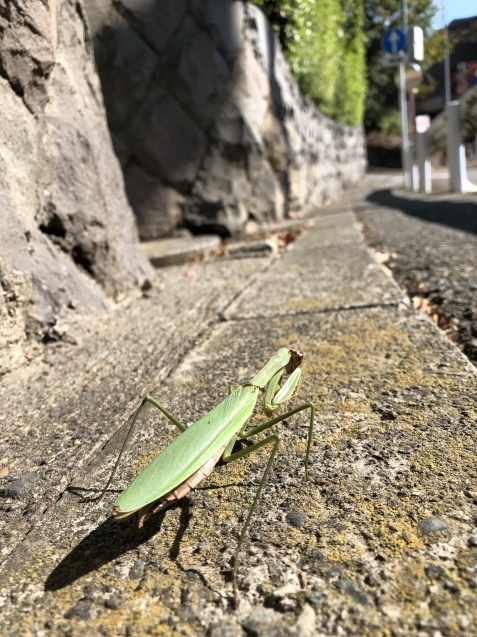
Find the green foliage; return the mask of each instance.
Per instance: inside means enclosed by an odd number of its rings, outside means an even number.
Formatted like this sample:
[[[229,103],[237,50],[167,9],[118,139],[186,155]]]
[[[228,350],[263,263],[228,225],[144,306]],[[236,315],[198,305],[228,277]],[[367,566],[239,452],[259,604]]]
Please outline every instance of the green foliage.
[[[446,46],[447,46],[450,54],[455,43],[452,39],[447,37],[444,28],[430,34],[425,43],[425,59],[421,65],[424,76],[424,81],[416,94],[417,97],[422,98],[431,93],[436,89],[438,82],[427,72],[433,64],[444,61]]]
[[[401,134],[401,116],[399,111],[395,108],[386,108],[380,115],[377,128],[381,131],[388,134]]]
[[[348,124],[357,125],[362,123],[366,87],[365,42],[362,26],[363,18],[363,0],[255,0],[273,23],[279,36],[294,75],[303,90],[317,105],[326,114]]]
[[[341,0],[344,11],[344,24],[345,42],[341,61],[336,93],[338,118],[347,123],[355,125],[362,123],[367,89],[367,72],[365,58],[365,36],[362,28],[363,20],[363,4],[354,0]]]
[[[319,106],[324,113],[331,116],[335,114],[335,101],[338,79],[338,71],[344,47],[344,33],[342,27],[343,18],[340,9],[339,0],[322,0],[318,3],[314,0],[302,0],[298,5],[294,16],[295,28],[293,36],[288,43],[288,54],[293,72],[306,92]]]
[[[381,126],[389,127],[389,113],[396,111],[398,97],[393,78],[397,69],[384,67],[381,62],[383,55],[381,41],[385,30],[394,27],[401,28],[401,0],[254,0],[268,16],[276,30],[292,68],[292,72],[304,90],[323,112],[343,122],[355,125],[364,122],[366,128],[381,130]],[[423,28],[425,36],[425,51],[424,70],[443,57],[442,35],[432,34],[431,23],[436,10],[432,0],[408,0],[408,24]]]

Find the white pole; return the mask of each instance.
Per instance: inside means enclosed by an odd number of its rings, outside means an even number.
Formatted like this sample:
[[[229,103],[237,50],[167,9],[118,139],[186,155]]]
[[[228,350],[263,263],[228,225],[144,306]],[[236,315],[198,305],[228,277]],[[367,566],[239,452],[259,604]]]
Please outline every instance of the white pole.
[[[404,187],[408,190],[412,188],[412,181],[411,174],[412,168],[409,155],[409,139],[408,124],[407,101],[406,91],[405,70],[405,65],[402,61],[399,66],[400,89],[399,94],[399,99],[401,115],[402,143],[402,166],[404,174]],[[405,36],[407,38],[408,23],[407,14],[407,0],[401,0],[401,7],[402,29]]]
[[[419,178],[418,169],[415,164],[416,154],[416,147],[414,141],[409,141],[409,149],[408,151],[409,155],[410,175],[409,173],[410,181],[410,190],[417,192],[419,188]]]
[[[417,133],[417,153],[419,172],[419,191],[425,193],[429,194],[432,190],[431,167],[431,163],[427,156],[427,139],[428,135],[426,130],[426,132]]]
[[[447,122],[447,142],[448,158],[450,178],[450,190],[461,193],[466,192],[467,179],[466,166],[465,147],[462,140],[460,116],[460,101],[453,101],[446,104]]]

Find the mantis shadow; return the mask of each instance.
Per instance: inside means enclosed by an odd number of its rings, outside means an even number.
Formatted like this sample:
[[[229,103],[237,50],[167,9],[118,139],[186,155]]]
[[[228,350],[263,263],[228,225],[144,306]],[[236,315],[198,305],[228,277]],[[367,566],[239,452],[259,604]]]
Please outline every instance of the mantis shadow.
[[[112,516],[108,518],[98,527],[81,540],[79,544],[58,564],[46,579],[44,591],[55,591],[66,587],[85,575],[116,559],[122,555],[146,542],[159,531],[165,516],[168,510],[176,507],[181,509],[180,520],[173,544],[169,551],[169,558],[174,561],[178,556],[182,539],[191,517],[189,499],[185,499],[152,517],[144,525],[142,529],[138,529],[136,515],[120,520],[115,520]]]

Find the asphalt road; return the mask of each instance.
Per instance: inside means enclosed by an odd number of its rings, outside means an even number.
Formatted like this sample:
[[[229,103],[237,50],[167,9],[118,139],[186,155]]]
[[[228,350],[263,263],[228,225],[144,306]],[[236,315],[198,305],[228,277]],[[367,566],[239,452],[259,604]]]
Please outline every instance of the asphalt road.
[[[389,268],[398,284],[408,292],[410,302],[430,314],[438,324],[469,358],[473,363],[477,364],[477,197],[475,193],[465,195],[441,192],[430,195],[406,192],[402,188],[402,177],[400,171],[388,171],[370,174],[366,183],[367,193],[355,201],[356,212],[369,246],[389,256],[384,264]]]

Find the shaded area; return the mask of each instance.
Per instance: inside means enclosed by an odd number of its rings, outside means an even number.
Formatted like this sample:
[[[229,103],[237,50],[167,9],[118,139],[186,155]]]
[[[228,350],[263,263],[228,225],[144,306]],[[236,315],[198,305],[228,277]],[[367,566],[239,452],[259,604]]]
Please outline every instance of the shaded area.
[[[373,191],[365,200],[378,205],[400,210],[406,214],[416,217],[427,222],[440,224],[449,226],[456,229],[477,234],[477,202],[463,201],[457,201],[453,199],[446,199],[441,201],[416,199],[409,197],[401,197],[394,194],[392,190],[388,189]]]
[[[395,149],[393,148],[388,148],[380,146],[367,144],[366,153],[367,151],[367,160],[368,166],[378,168],[392,168],[401,169],[401,152],[400,148]]]
[[[167,509],[154,516],[144,524],[143,529],[138,529],[136,515],[118,521],[111,516],[89,534],[58,564],[45,581],[45,591],[55,591],[70,585],[78,579],[114,560],[131,550],[135,549],[146,542],[159,531],[167,511]],[[179,554],[181,541],[186,530],[191,516],[188,499],[174,505],[181,509],[180,521],[173,544],[169,551],[168,555],[171,560],[175,560]]]

